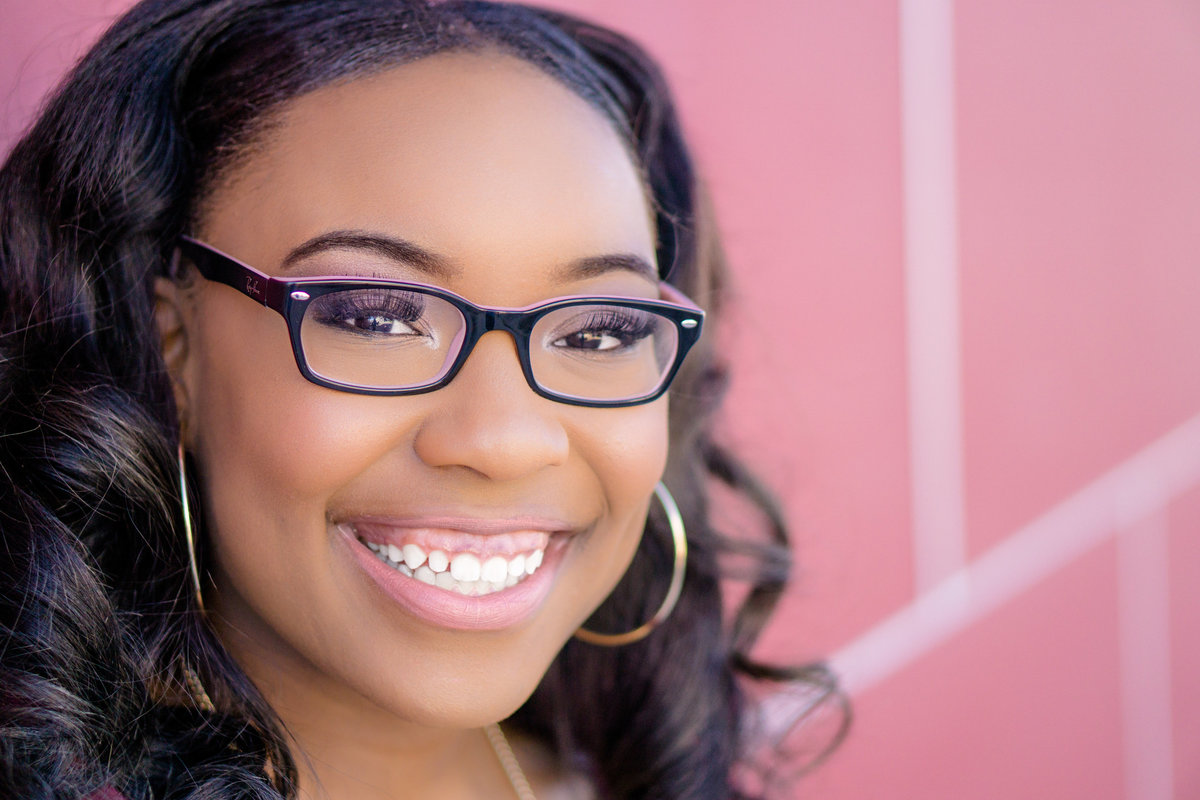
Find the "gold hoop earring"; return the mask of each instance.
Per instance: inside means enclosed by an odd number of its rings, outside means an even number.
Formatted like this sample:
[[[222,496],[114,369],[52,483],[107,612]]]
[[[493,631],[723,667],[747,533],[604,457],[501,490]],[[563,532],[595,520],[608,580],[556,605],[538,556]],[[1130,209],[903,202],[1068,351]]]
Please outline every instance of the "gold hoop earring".
[[[655,488],[655,495],[662,506],[668,522],[674,549],[674,560],[671,581],[665,598],[652,617],[646,622],[638,627],[623,633],[611,634],[595,632],[581,627],[575,632],[575,637],[590,644],[612,647],[620,646],[639,641],[647,636],[672,613],[681,594],[687,560],[687,541],[683,518],[674,499],[664,484],[660,481]]]
[[[190,509],[187,486],[184,447],[181,437],[177,450],[181,516],[187,548],[190,571],[197,606],[201,614],[205,613],[201,584],[195,550],[195,542],[193,524]]]

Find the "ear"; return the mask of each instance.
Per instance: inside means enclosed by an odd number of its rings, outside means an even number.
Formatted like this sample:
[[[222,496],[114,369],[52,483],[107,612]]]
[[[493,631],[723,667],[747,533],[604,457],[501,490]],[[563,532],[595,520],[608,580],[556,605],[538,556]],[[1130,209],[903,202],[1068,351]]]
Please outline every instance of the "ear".
[[[177,413],[186,444],[190,407],[185,375],[189,358],[188,335],[188,316],[185,310],[187,288],[172,280],[160,277],[155,280],[154,293],[154,312],[163,357],[172,385]]]

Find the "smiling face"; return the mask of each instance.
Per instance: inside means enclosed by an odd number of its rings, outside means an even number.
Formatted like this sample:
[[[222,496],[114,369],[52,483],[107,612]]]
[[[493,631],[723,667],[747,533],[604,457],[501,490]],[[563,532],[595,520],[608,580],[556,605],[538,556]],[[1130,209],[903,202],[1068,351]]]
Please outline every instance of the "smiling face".
[[[576,407],[540,397],[524,382],[513,339],[501,330],[484,334],[452,383],[432,393],[393,397],[355,395],[311,384],[297,371],[283,318],[224,285],[200,280],[186,290],[163,289],[180,322],[181,346],[167,355],[179,383],[187,446],[198,462],[204,495],[210,571],[205,598],[219,635],[288,723],[304,728],[302,717],[405,719],[420,725],[472,727],[510,715],[534,689],[558,650],[616,584],[633,556],[667,451],[667,400],[618,409]],[[658,298],[657,282],[634,266],[654,263],[654,239],[642,183],[618,136],[599,112],[550,78],[513,58],[492,54],[445,54],[304,96],[287,107],[279,125],[225,179],[207,201],[197,237],[270,275],[383,277],[436,284],[482,306],[521,307],[568,294]]]

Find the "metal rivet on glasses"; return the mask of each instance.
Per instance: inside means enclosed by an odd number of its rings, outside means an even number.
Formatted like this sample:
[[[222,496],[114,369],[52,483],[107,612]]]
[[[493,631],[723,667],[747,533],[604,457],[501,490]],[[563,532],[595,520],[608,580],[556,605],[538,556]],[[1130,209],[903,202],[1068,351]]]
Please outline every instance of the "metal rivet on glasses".
[[[290,295],[293,300],[302,301],[306,301],[310,299],[309,293],[303,291],[297,290],[298,291],[293,291]]]
[[[681,321],[681,326],[688,329],[695,328],[698,324],[697,320],[693,319],[686,319]]]

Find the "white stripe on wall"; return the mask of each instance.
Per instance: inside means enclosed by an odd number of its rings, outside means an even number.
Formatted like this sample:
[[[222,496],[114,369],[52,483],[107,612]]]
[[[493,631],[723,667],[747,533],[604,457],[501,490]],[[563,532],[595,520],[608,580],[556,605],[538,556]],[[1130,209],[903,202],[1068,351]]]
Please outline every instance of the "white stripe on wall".
[[[1161,511],[1141,520],[1133,519],[1118,537],[1118,630],[1121,659],[1121,690],[1126,800],[1171,800],[1173,793],[1173,763],[1171,694],[1169,562],[1167,513]]]
[[[959,316],[953,33],[952,0],[902,0],[900,7],[900,52],[910,452],[915,593],[921,594],[961,568],[965,558]]]
[[[837,653],[831,661],[851,694],[863,693],[994,610],[1135,522],[1160,514],[1169,500],[1200,484],[1200,414],[1132,456],[1013,534],[903,609],[891,615]],[[1154,637],[1160,649],[1150,656],[1159,663],[1145,668],[1161,678],[1161,632],[1145,635]],[[1137,614],[1161,613],[1162,597],[1142,601],[1160,611],[1137,610]],[[1134,580],[1147,580],[1139,574]]]

